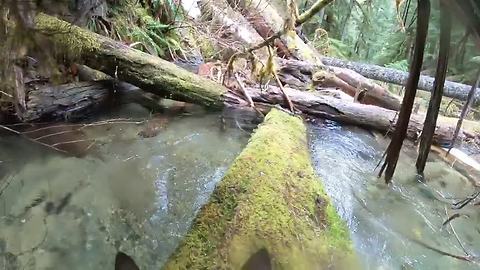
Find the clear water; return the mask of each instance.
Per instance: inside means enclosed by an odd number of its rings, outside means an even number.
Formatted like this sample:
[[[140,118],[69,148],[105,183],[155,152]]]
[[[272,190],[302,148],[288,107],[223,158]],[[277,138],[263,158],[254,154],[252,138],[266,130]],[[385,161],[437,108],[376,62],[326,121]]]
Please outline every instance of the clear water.
[[[191,116],[169,117],[160,121],[164,126],[156,137],[142,138],[137,135],[146,125],[131,123],[93,126],[82,130],[87,138],[95,138],[95,146],[90,155],[80,158],[68,157],[14,136],[0,136],[0,269],[113,269],[115,253],[121,250],[132,256],[142,269],[159,269],[185,234],[196,212],[208,198],[215,185],[247,142],[251,125],[246,128],[240,117],[223,123],[218,114],[198,113]],[[375,167],[386,146],[387,140],[357,128],[343,127],[327,122],[320,125],[311,125],[309,133],[313,162],[340,214],[347,222],[357,251],[363,263],[357,269],[477,269],[478,266],[440,255],[410,240],[415,239],[452,254],[464,255],[461,247],[449,226],[441,226],[448,215],[455,213],[450,207],[451,198],[463,197],[471,193],[473,188],[467,179],[438,160],[430,159],[426,172],[427,184],[417,182],[413,168],[415,154],[413,150],[403,152],[392,186],[386,187],[376,176]],[[463,215],[451,222],[465,249],[472,255],[480,255],[480,230],[478,210],[472,207],[462,210]],[[102,117],[108,119],[128,116],[132,118],[149,118],[148,112],[135,105],[124,105],[121,110],[110,112]]]
[[[0,136],[0,142],[0,193],[0,269],[112,269],[117,249],[131,255],[142,269],[159,269],[187,231],[196,212],[206,200],[231,163],[248,141],[248,132],[234,128],[223,128],[218,114],[201,113],[192,116],[172,117],[156,137],[142,138],[137,135],[146,125],[129,123],[96,126],[83,129],[87,137],[96,139],[96,148],[93,154],[82,158],[68,157],[14,136]],[[128,105],[121,111],[111,112],[103,118],[126,117],[148,117],[148,112],[135,105]]]
[[[480,265],[474,264],[443,256],[416,243],[412,239],[420,241],[428,245],[449,253],[466,256],[450,226],[441,226],[447,218],[446,209],[449,215],[456,213],[451,207],[452,198],[464,198],[475,190],[467,179],[440,161],[431,158],[425,170],[426,184],[417,181],[414,169],[415,154],[413,150],[403,151],[392,184],[389,188],[377,176],[376,166],[387,144],[385,139],[358,128],[342,127],[330,122],[322,124],[312,125],[309,132],[312,157],[317,172],[323,180],[327,190],[340,214],[347,222],[357,251],[363,263],[358,269],[479,269]],[[471,206],[461,210],[462,216],[450,222],[469,255],[480,256],[480,213],[477,206]]]

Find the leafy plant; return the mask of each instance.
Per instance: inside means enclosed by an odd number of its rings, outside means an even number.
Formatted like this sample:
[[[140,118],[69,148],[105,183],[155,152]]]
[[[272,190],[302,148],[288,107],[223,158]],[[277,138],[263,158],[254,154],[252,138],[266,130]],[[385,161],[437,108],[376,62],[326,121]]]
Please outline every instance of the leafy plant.
[[[123,0],[115,2],[117,3],[109,8],[108,19],[98,18],[94,18],[87,24],[91,31],[100,32],[113,38],[124,42],[131,46],[156,56],[165,57],[167,52],[172,52],[181,49],[179,39],[173,28],[176,16],[180,16],[179,9],[172,0],[160,0],[150,1],[148,5],[142,6],[139,2],[132,0]]]

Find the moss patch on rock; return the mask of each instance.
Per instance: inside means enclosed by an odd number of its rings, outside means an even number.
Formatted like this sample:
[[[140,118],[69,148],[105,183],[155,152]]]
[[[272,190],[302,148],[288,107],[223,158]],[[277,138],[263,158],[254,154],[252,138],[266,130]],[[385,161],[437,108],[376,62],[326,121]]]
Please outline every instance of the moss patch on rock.
[[[265,254],[272,269],[326,269],[333,265],[338,269],[347,269],[356,261],[346,227],[335,211],[311,165],[306,139],[306,129],[301,119],[275,109],[267,115],[264,123],[259,126],[246,147],[233,164],[223,179],[217,186],[209,202],[202,208],[183,242],[166,264],[164,269],[256,269],[250,267],[252,254]]]

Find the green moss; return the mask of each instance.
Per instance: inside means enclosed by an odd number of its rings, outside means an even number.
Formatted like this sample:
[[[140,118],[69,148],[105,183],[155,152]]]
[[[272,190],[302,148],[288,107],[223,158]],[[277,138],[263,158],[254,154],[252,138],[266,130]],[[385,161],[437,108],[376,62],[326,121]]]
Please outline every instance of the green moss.
[[[274,269],[317,269],[334,263],[336,269],[347,269],[355,260],[346,226],[336,213],[311,165],[306,142],[306,130],[301,119],[273,109],[251,138],[249,143],[233,164],[223,179],[216,188],[209,202],[202,208],[184,242],[171,257],[164,269],[241,269],[251,255],[264,248],[269,253]]]
[[[62,51],[71,57],[77,57],[93,52],[101,46],[101,42],[98,40],[97,36],[81,28],[51,16],[41,13],[35,17],[35,26],[36,30],[41,32],[46,35],[53,36],[51,39],[56,44],[58,44]]]

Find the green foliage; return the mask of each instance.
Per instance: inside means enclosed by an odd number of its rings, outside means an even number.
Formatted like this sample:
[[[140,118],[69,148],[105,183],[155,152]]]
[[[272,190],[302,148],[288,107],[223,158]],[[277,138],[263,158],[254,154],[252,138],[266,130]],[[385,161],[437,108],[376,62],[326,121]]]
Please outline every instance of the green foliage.
[[[407,60],[405,59],[395,62],[386,64],[385,67],[390,68],[391,68],[403,71],[408,72],[409,68],[409,64]]]
[[[98,18],[92,18],[88,24],[88,28],[93,31],[105,34],[115,39],[123,41],[131,46],[146,52],[150,54],[162,57],[168,52],[172,52],[180,49],[179,39],[174,30],[173,27],[177,17],[181,16],[179,9],[172,0],[161,0],[151,1],[151,5],[141,6],[138,1],[128,0],[120,0],[115,5],[110,7],[108,14],[108,23]]]
[[[416,0],[405,0],[398,11],[393,0],[337,0],[326,9],[321,26],[329,32],[331,50],[330,55],[385,66],[407,71],[410,54],[414,41],[416,22]],[[472,35],[466,37],[466,29],[457,19],[452,32],[452,39],[448,77],[467,83],[474,81],[475,72],[479,65],[475,62],[475,58],[478,54],[478,48],[474,43]],[[423,69],[428,70],[434,70],[437,63],[440,18],[439,1],[432,1],[432,8]]]
[[[348,59],[350,54],[350,48],[348,45],[337,39],[331,38],[329,38],[329,45],[330,43],[329,50],[329,55],[335,57],[339,58]]]

